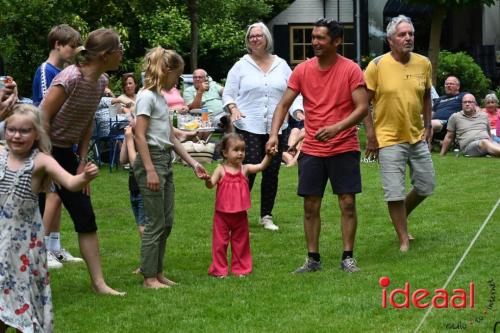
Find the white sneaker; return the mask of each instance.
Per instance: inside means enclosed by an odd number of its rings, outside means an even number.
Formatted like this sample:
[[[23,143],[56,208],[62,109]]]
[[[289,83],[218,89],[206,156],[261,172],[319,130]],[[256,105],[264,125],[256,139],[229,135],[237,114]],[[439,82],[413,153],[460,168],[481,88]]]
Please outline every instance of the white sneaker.
[[[260,219],[260,223],[264,228],[268,230],[275,231],[279,229],[279,227],[273,223],[272,218],[272,216],[268,215],[266,215]]]
[[[63,267],[63,265],[56,257],[51,251],[47,251],[47,267],[50,269],[59,269]]]
[[[59,261],[62,262],[81,262],[85,261],[81,258],[77,257],[75,257],[66,250],[67,249],[61,248],[60,251],[54,252],[54,254]]]

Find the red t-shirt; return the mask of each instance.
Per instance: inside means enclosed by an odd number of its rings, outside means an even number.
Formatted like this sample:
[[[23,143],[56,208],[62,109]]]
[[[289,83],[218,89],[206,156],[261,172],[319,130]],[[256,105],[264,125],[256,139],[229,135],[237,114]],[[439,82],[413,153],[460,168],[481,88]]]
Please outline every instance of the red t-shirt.
[[[307,154],[320,157],[333,156],[344,152],[360,150],[356,126],[340,132],[336,137],[324,142],[319,141],[313,137],[319,128],[335,124],[349,116],[355,110],[355,105],[352,99],[352,92],[361,86],[365,86],[363,74],[359,66],[352,61],[338,54],[335,63],[326,70],[320,70],[316,56],[300,64],[293,70],[288,82],[288,87],[302,94],[305,113],[305,120],[304,125],[306,133],[301,150]]]

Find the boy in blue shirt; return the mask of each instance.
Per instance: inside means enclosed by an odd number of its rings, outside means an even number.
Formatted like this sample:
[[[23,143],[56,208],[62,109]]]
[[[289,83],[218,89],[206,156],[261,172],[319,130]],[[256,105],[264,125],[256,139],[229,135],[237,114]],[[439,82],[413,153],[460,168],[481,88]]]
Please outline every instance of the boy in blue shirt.
[[[50,31],[47,38],[50,51],[47,60],[40,65],[37,69],[33,80],[32,91],[32,98],[34,105],[38,106],[46,94],[55,76],[64,68],[66,64],[73,62],[77,49],[82,43],[80,33],[68,25],[63,24],[53,27]],[[62,261],[73,262],[82,262],[82,259],[72,256],[68,251],[61,247],[60,240],[61,202],[59,196],[55,193],[47,193],[46,199],[44,193],[39,196],[40,211],[43,217],[43,221],[45,232],[45,242],[47,249],[47,262],[49,268],[62,268]]]

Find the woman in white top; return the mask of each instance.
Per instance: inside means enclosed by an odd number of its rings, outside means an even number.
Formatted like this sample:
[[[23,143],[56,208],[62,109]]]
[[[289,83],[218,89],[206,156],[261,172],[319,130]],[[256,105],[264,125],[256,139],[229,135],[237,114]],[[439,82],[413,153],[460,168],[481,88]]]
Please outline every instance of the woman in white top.
[[[257,164],[265,157],[265,145],[268,139],[275,108],[287,87],[287,82],[292,70],[285,61],[272,53],[273,43],[271,35],[268,29],[263,23],[259,22],[249,26],[246,34],[245,41],[248,54],[242,57],[229,71],[222,98],[224,105],[231,114],[231,120],[234,124],[237,132],[243,135],[247,149],[244,163]],[[280,148],[278,153],[274,156],[270,165],[262,174],[261,191],[261,217],[260,222],[267,230],[278,230],[272,219],[272,211],[277,191],[279,171],[283,149],[287,142],[280,132]],[[290,110],[303,110],[301,100],[297,99]],[[255,175],[249,175],[250,188],[253,186]],[[287,127],[286,122],[282,129]]]

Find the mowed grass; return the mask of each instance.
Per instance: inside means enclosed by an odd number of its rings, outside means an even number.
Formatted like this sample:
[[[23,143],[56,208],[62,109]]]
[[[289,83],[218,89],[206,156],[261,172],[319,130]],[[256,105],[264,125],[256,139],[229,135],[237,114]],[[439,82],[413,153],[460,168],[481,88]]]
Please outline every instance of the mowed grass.
[[[131,273],[138,266],[140,242],[129,203],[126,171],[120,170],[110,173],[106,167],[101,168],[101,176],[92,183],[92,197],[98,224],[103,266],[107,282],[113,287],[128,292],[126,297],[99,296],[91,292],[87,270],[84,264],[67,264],[63,269],[51,271],[56,332],[413,332],[426,312],[412,306],[408,309],[381,308],[382,290],[378,283],[380,277],[387,276],[391,279],[390,291],[410,282],[412,293],[416,288],[440,289],[500,196],[500,163],[499,159],[454,157],[451,153],[444,158],[433,154],[438,184],[434,195],[425,201],[410,217],[410,231],[416,238],[407,254],[400,253],[397,239],[389,218],[381,187],[377,163],[362,164],[363,193],[357,196],[358,222],[355,255],[362,272],[348,275],[338,268],[342,249],[337,198],[328,187],[322,205],[321,251],[323,270],[312,274],[292,275],[291,271],[303,264],[306,253],[303,231],[302,199],[296,195],[297,168],[282,168],[274,215],[275,222],[280,226],[279,232],[269,232],[259,227],[260,174],[252,193],[253,206],[249,213],[254,272],[246,278],[213,279],[206,274],[211,258],[211,229],[215,190],[207,190],[186,166],[176,165],[174,171],[176,191],[175,225],[168,242],[165,264],[167,277],[179,282],[178,286],[165,290],[147,290],[142,287],[142,278]],[[500,319],[498,298],[492,310],[485,310],[492,293],[487,283],[491,278],[498,287],[500,280],[499,254],[500,212],[498,208],[447,288],[450,293],[456,288],[468,288],[470,280],[475,283],[475,309],[433,309],[421,332],[451,331],[448,325],[464,323],[470,332],[492,332],[495,321]],[[68,215],[63,217],[62,245],[78,255],[77,239]],[[211,172],[215,167],[214,163],[208,166]]]

